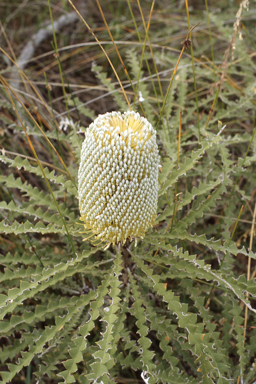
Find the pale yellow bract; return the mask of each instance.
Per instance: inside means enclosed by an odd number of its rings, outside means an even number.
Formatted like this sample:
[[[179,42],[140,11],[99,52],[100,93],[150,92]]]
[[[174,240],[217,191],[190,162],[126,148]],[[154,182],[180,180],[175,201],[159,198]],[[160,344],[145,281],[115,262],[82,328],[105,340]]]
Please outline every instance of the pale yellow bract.
[[[156,132],[148,121],[135,112],[111,112],[103,115],[99,115],[86,131],[81,153],[81,160],[78,175],[78,193],[81,218],[84,222],[85,229],[92,232],[98,239],[109,244],[121,243],[123,245],[127,239],[142,238],[147,230],[155,221],[157,209],[159,155],[156,140]]]

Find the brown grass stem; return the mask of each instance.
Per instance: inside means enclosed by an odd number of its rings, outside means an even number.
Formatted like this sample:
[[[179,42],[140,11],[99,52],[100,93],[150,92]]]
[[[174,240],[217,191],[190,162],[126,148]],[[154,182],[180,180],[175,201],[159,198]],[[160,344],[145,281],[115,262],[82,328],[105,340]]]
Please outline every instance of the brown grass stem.
[[[49,182],[47,178],[41,163],[38,157],[34,147],[30,139],[26,129],[24,125],[17,109],[9,91],[10,88],[1,75],[0,74],[0,79],[6,92],[9,99],[12,105],[18,119],[26,136],[29,145],[32,151],[34,156],[36,159],[46,183],[50,193],[51,194],[62,221],[66,232],[67,233],[68,239],[72,249],[73,256],[76,257],[74,245],[68,230],[67,225],[61,212],[58,204],[51,187]]]
[[[99,1],[100,0],[96,0],[98,8],[101,14],[101,16],[103,20],[109,35],[114,46],[116,52],[124,70],[126,77],[127,77],[132,88],[135,96],[141,108],[144,115],[145,117],[145,112],[135,89],[129,74],[122,58],[115,42],[112,34],[109,27]]]
[[[66,171],[75,187],[77,188],[76,184],[72,176],[68,170],[63,160],[56,149],[55,148],[44,132],[41,128],[40,126],[29,111],[21,100],[18,96],[11,88],[9,85],[1,75],[0,76],[0,80],[4,87],[7,93],[9,94],[8,90],[13,94],[15,98],[20,104],[25,111],[37,127],[43,135],[47,141],[58,157]]]
[[[95,39],[105,55],[115,75],[122,90],[123,94],[130,109],[131,111],[132,109],[132,108],[128,99],[126,93],[124,89],[121,81],[116,71],[114,66],[107,53],[98,39],[88,24],[84,19],[71,0],[68,0],[71,5],[77,13],[89,31]]]

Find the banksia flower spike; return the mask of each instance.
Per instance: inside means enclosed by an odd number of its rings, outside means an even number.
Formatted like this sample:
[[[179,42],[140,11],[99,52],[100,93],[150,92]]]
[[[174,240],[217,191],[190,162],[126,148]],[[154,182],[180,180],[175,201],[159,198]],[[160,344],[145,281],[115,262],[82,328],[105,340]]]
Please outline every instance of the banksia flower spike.
[[[123,246],[127,239],[142,238],[149,227],[153,225],[156,217],[158,192],[158,179],[159,157],[156,141],[156,132],[148,121],[135,112],[111,112],[103,115],[99,115],[86,131],[81,153],[81,160],[78,175],[78,193],[81,218],[85,224],[85,229],[92,232],[99,240],[112,244],[121,242]]]

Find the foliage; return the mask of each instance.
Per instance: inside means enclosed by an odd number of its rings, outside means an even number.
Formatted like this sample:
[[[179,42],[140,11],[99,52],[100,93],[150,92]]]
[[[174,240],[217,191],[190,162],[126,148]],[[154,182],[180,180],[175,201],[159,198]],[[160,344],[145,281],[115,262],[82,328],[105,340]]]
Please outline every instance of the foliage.
[[[254,237],[252,220],[253,200],[256,186],[255,111],[255,86],[252,81],[255,62],[246,41],[237,41],[235,55],[240,59],[233,62],[225,73],[225,80],[221,79],[222,71],[212,63],[199,61],[200,73],[196,68],[196,80],[198,85],[199,109],[197,115],[196,108],[191,57],[188,53],[183,56],[165,105],[162,120],[158,104],[161,99],[161,91],[156,97],[147,78],[147,66],[141,67],[141,47],[136,45],[125,54],[131,83],[139,82],[137,91],[146,114],[158,129],[158,141],[162,162],[162,169],[159,179],[159,208],[156,223],[142,240],[104,250],[105,244],[96,245],[84,238],[83,227],[79,221],[76,183],[79,157],[84,128],[71,123],[66,131],[57,130],[53,122],[42,130],[22,111],[29,124],[30,147],[15,154],[11,150],[9,136],[0,156],[1,164],[0,240],[1,262],[0,326],[1,334],[1,383],[24,382],[25,373],[27,382],[54,383],[109,383],[122,382],[212,384],[239,383],[250,384],[256,379],[256,330],[255,325],[256,301],[255,272],[246,277],[248,259],[255,268],[256,254],[249,241]],[[92,70],[100,86],[113,98],[114,107],[122,111],[127,108],[125,100],[113,77],[109,77],[105,67],[94,64]],[[14,115],[6,93],[2,93],[5,116],[0,118],[16,137],[22,137],[22,125],[17,119],[14,127],[7,116]],[[156,51],[154,60],[165,74],[177,64],[177,57],[167,50],[163,55]],[[68,105],[78,110],[82,122],[95,117],[95,110],[85,107],[79,108],[79,98],[69,97]],[[232,25],[226,25],[210,13],[212,23],[225,37],[232,33]],[[35,157],[31,158],[32,147],[43,160],[36,162]],[[131,107],[142,113],[137,98]],[[150,62],[150,52],[146,49],[145,58]],[[163,91],[167,92],[168,84],[163,81]],[[56,149],[56,153],[47,142],[46,136]],[[217,79],[223,83],[218,89]],[[245,318],[248,325],[244,334]],[[212,107],[217,92],[217,102]],[[62,166],[60,157],[67,167]]]

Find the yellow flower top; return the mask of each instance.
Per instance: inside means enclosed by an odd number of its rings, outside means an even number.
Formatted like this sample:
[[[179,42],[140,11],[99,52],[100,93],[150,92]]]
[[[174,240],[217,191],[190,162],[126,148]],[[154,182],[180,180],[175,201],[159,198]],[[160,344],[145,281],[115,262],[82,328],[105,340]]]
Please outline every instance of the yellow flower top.
[[[86,131],[81,153],[81,160],[78,175],[78,193],[81,218],[85,224],[85,229],[90,231],[100,239],[110,244],[121,242],[122,246],[128,239],[143,237],[148,229],[155,221],[157,209],[159,155],[156,140],[156,132],[148,121],[135,112],[111,112],[103,115],[99,115]]]

